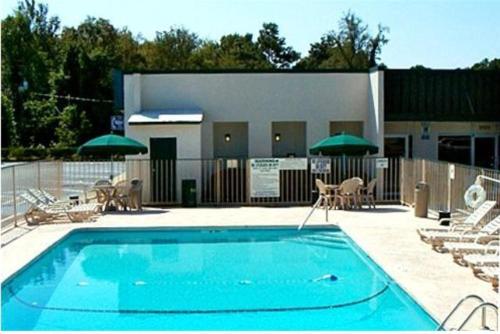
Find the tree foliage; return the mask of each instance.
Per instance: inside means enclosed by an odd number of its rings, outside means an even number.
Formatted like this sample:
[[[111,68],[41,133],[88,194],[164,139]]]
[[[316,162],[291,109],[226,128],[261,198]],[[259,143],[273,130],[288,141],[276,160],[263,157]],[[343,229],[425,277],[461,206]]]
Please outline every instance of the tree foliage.
[[[482,61],[475,64],[471,67],[472,69],[479,70],[487,70],[500,69],[500,58],[495,58],[490,60],[487,58],[486,58],[482,60]]]
[[[371,35],[367,25],[364,25],[361,19],[351,12],[349,12],[343,16],[339,22],[339,30],[333,30],[322,36],[320,42],[311,44],[308,56],[301,60],[298,65],[301,68],[311,69],[316,68],[360,69],[366,69],[377,65],[382,48],[388,41],[386,35],[388,32],[388,28],[378,24],[377,34]]]

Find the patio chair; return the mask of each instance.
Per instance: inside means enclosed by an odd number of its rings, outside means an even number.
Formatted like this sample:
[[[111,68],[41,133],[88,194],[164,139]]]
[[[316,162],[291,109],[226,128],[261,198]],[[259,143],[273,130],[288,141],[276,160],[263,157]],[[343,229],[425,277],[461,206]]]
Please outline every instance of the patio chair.
[[[114,185],[117,188],[115,196],[118,206],[126,210],[128,208],[132,209],[133,208],[142,211],[142,187],[143,181],[136,178],[134,178],[128,184],[127,180],[122,180]]]
[[[45,222],[49,223],[62,222],[68,222],[63,218],[67,218],[72,222],[79,222],[90,219],[100,211],[102,205],[98,204],[84,204],[71,207],[64,207],[57,205],[49,205],[39,202],[37,199],[27,192],[20,195],[30,206],[24,215],[28,225],[37,225]]]
[[[483,243],[487,243],[498,238],[498,232],[500,229],[500,216],[498,216],[478,230],[475,228],[465,229],[467,230],[445,232],[439,231],[430,231],[423,236],[421,235],[422,240],[427,243],[430,243],[433,249],[442,251],[444,248],[444,242],[449,241],[466,242]]]
[[[320,200],[320,205],[322,204],[325,208],[326,209],[330,208],[332,204],[333,196],[327,189],[327,188],[324,182],[320,179],[315,179],[315,183],[318,189],[319,196],[318,200]]]
[[[129,191],[129,200],[131,207],[137,209],[138,211],[142,211],[142,193],[143,181],[139,179],[135,178],[131,180],[131,187]]]
[[[334,206],[336,207],[340,206],[343,209],[348,208],[352,208],[351,199],[354,203],[354,206],[359,207],[358,200],[359,196],[359,190],[362,185],[359,178],[352,178],[343,181],[340,185],[335,191],[334,196]]]
[[[462,230],[474,228],[479,229],[483,220],[492,210],[496,205],[496,201],[486,201],[463,221],[459,220],[451,219],[450,223],[450,227],[443,227],[423,228],[417,229],[417,233],[424,239],[430,234],[439,233],[445,233]],[[447,220],[450,220],[448,217]]]
[[[119,209],[121,208],[126,211],[128,206],[128,199],[129,187],[127,183],[127,180],[121,180],[113,184],[116,189],[114,196],[114,201],[115,201],[118,208]]]
[[[372,205],[374,209],[376,208],[375,203],[375,194],[374,192],[376,184],[376,178],[375,178],[370,181],[366,187],[362,187],[360,190],[361,198],[363,202],[367,204],[370,209]]]

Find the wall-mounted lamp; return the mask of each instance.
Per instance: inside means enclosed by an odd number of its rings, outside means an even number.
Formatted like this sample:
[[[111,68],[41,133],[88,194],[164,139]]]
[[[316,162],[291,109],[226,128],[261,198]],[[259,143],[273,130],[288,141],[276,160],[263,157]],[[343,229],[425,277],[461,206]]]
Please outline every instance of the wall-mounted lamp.
[[[231,134],[225,134],[225,138],[224,136],[225,142],[230,142],[231,140]]]
[[[275,141],[278,142],[281,140],[281,134],[280,133],[276,133],[275,136]]]

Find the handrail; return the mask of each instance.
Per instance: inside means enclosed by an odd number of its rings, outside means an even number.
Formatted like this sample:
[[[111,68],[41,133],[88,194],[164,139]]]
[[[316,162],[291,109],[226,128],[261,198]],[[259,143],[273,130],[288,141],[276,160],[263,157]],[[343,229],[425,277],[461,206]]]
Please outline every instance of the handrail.
[[[480,181],[480,179],[484,179],[489,181],[499,183],[500,185],[500,180],[484,175],[481,174],[476,177],[476,183],[479,183]]]
[[[298,227],[299,232],[305,225],[313,213],[320,204],[323,199],[320,194],[318,198],[318,199],[313,206],[312,209],[308,215],[302,223],[298,226]],[[328,223],[328,207],[326,207],[326,220]],[[327,204],[328,206],[328,203]]]
[[[442,330],[447,322],[451,317],[464,302],[470,299],[474,299],[482,303],[484,303],[484,299],[477,295],[472,294],[464,297],[458,302],[452,310],[447,316],[441,323],[438,327],[437,330]],[[483,325],[486,320],[485,318],[486,316],[484,312],[483,313]]]
[[[458,328],[457,330],[460,331],[469,321],[475,314],[477,311],[481,309],[483,313],[482,314],[482,330],[489,330],[490,328],[486,326],[485,311],[487,308],[491,308],[496,314],[496,327],[498,330],[498,308],[495,304],[487,302],[483,302],[472,310],[468,316],[464,321]]]

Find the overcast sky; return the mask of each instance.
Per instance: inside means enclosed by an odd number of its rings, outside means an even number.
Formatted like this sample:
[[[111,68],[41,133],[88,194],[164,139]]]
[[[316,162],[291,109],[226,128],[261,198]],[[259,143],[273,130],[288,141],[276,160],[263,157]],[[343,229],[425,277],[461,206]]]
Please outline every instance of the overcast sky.
[[[63,26],[76,26],[88,16],[107,18],[117,27],[127,27],[135,34],[140,34],[149,39],[153,38],[156,31],[166,30],[173,26],[183,26],[198,34],[201,38],[218,39],[223,35],[236,32],[257,34],[263,22],[274,22],[279,25],[281,33],[295,49],[306,55],[310,44],[319,40],[324,33],[335,28],[341,15],[351,9],[367,23],[374,32],[378,23],[390,27],[389,42],[384,48],[381,61],[393,68],[405,68],[418,64],[435,68],[448,68],[467,67],[485,58],[500,58],[500,0],[435,0],[421,1],[399,0],[319,1],[315,0],[261,1],[228,0],[208,1],[180,0],[173,1],[148,0],[44,0],[49,6],[49,13],[60,18]],[[1,0],[2,18],[11,13],[16,6],[17,0]]]

